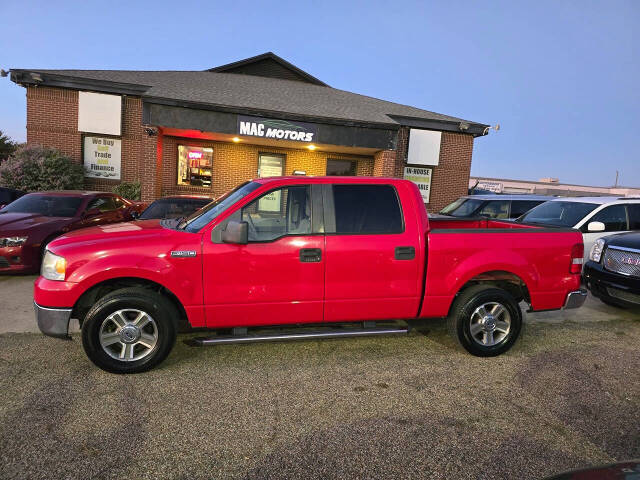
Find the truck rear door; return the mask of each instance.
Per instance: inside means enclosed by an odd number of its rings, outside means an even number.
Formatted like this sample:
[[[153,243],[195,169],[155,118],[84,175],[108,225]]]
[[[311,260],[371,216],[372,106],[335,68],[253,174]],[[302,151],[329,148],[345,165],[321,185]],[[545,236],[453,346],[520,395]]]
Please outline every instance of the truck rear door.
[[[358,183],[354,184],[339,183],[323,186],[323,201],[326,239],[325,252],[325,298],[324,321],[389,319],[414,317],[417,313],[421,294],[421,278],[424,259],[413,203],[409,191],[400,192],[395,185],[378,183],[368,184]],[[407,212],[403,213],[401,194],[407,199]]]

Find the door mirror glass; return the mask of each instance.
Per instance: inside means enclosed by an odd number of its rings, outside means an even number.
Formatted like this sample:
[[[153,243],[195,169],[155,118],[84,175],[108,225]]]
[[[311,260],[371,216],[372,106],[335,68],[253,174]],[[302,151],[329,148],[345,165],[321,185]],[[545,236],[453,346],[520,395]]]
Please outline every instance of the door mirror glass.
[[[601,232],[605,231],[605,224],[601,222],[597,221],[593,221],[588,224],[587,228],[588,232]]]
[[[223,243],[236,244],[248,244],[248,223],[243,221],[239,222],[235,221],[229,221],[227,224],[226,229],[222,231],[222,239]]]

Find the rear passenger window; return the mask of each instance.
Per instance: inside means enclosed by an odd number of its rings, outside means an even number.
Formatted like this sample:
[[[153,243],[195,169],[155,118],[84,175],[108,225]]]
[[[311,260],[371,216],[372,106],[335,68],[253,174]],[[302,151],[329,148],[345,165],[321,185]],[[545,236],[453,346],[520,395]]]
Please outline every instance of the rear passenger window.
[[[610,232],[623,231],[627,230],[627,222],[626,209],[624,205],[614,205],[607,207],[597,213],[583,226],[588,229],[588,223],[596,221],[604,223],[605,227],[605,232]]]
[[[403,225],[402,214],[395,188],[389,185],[333,185],[333,192],[335,212],[335,233],[342,234],[382,234],[403,233]]]

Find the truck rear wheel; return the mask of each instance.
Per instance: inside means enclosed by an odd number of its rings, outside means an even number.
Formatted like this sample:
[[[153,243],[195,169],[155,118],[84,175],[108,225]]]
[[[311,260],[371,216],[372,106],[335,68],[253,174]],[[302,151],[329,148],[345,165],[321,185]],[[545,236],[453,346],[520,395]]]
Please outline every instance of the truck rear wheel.
[[[176,327],[175,320],[178,316],[174,305],[160,294],[143,288],[128,288],[114,291],[101,298],[88,312],[82,326],[82,340],[84,349],[87,355],[94,364],[104,370],[114,373],[137,373],[149,370],[164,360],[173,347],[176,337]]]
[[[522,323],[522,315],[519,305],[510,293],[500,288],[482,285],[478,285],[469,288],[461,293],[455,301],[448,318],[448,328],[451,335],[470,353],[476,356],[488,357],[500,355],[511,348],[520,334]]]

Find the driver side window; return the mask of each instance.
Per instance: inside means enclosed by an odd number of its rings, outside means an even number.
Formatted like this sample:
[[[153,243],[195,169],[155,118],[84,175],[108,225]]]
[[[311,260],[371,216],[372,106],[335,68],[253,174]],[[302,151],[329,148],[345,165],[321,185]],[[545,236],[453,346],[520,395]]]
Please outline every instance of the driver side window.
[[[270,191],[242,208],[241,220],[248,223],[248,242],[263,242],[272,241],[286,235],[307,235],[311,233],[311,203],[309,186],[291,186]]]

